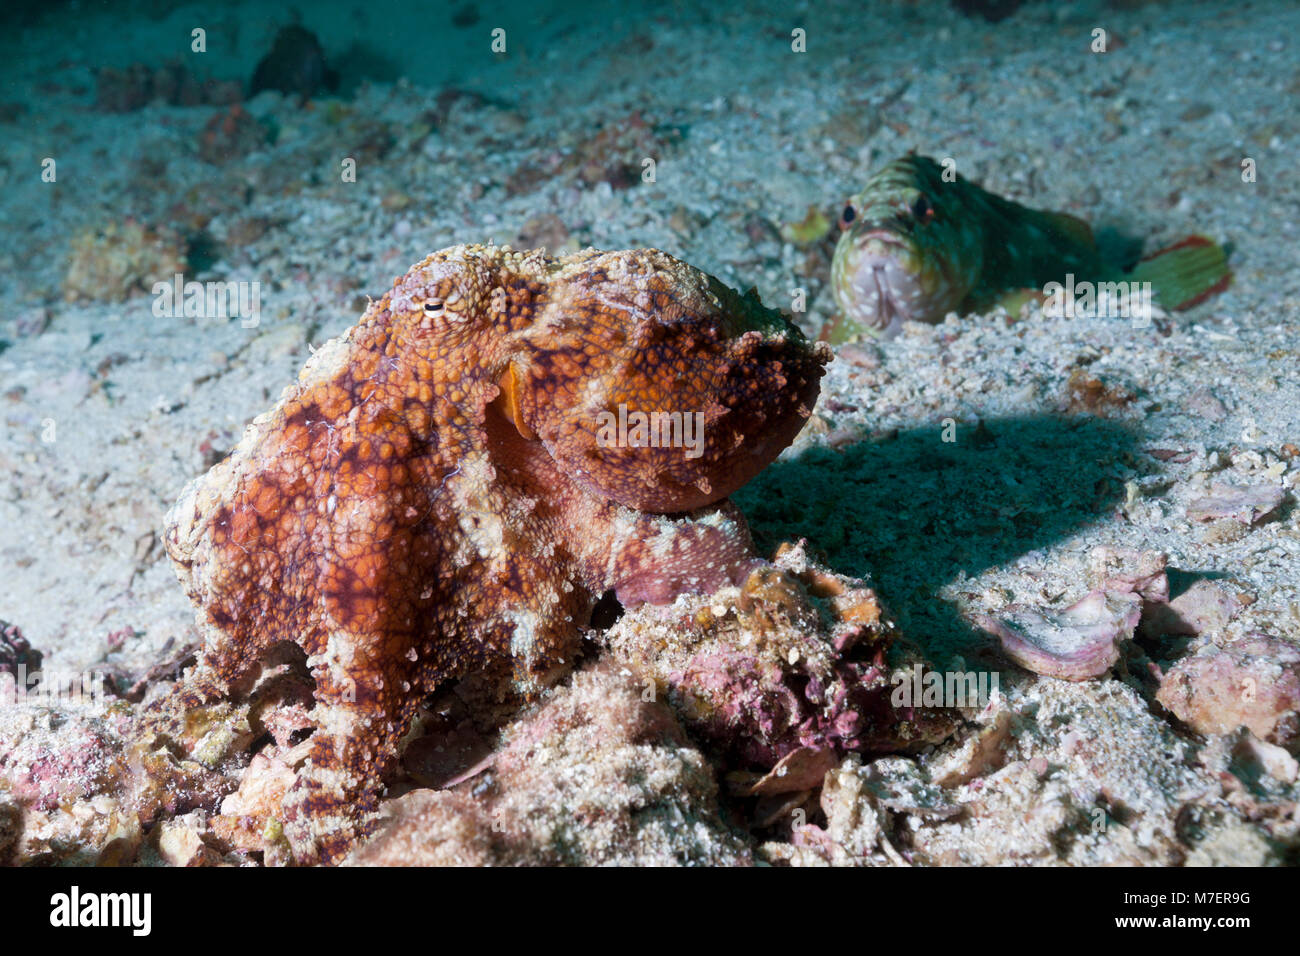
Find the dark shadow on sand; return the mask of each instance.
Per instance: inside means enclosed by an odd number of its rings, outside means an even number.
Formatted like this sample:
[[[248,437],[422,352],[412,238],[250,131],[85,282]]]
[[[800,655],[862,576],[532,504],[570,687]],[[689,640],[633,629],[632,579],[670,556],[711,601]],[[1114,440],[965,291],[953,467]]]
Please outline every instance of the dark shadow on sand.
[[[964,573],[972,576],[1068,538],[1124,501],[1124,473],[1132,474],[1140,435],[1129,426],[1102,418],[1043,415],[985,420],[983,429],[959,425],[956,442],[944,443],[942,426],[917,427],[884,439],[870,439],[842,449],[816,448],[770,467],[733,497],[749,520],[760,553],[769,554],[778,542],[806,537],[836,571],[870,577],[906,635],[939,664],[955,655],[988,657],[991,639],[970,627],[936,591]]]

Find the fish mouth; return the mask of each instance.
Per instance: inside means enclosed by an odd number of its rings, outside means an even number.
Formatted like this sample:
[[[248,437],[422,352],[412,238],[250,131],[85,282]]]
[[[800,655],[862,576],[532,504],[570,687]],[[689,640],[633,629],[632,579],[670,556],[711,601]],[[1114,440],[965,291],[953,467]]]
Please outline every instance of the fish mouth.
[[[852,284],[858,317],[887,338],[897,335],[903,324],[913,313],[915,304],[921,296],[922,291],[915,275],[908,270],[895,251],[887,249],[865,250],[857,259],[852,275]],[[904,248],[902,243],[891,240],[881,244],[895,247],[899,252]]]
[[[858,244],[860,248],[868,248],[874,244],[887,247],[894,247],[898,249],[906,249],[906,243],[896,232],[883,228],[876,228],[861,233],[858,237]]]

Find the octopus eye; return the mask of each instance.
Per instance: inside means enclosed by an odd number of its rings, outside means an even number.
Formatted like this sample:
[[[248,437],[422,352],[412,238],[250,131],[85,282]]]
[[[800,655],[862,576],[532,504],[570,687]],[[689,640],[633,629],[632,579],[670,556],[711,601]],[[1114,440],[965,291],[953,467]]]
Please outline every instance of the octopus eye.
[[[444,302],[438,298],[424,302],[423,307],[423,311],[426,316],[439,316],[443,314],[444,310]]]
[[[914,202],[911,209],[912,214],[918,221],[923,223],[928,222],[933,218],[935,211],[929,201],[924,195],[920,195]]]
[[[854,220],[856,216],[856,212],[853,206],[850,204],[844,208],[840,218],[840,224],[841,228],[847,228]]]

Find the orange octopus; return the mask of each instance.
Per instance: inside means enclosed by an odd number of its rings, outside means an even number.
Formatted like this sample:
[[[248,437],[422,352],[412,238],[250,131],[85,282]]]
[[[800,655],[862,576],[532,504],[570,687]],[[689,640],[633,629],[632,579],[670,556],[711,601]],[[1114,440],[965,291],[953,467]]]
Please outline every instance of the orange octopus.
[[[779,313],[659,250],[587,251],[565,257],[471,245],[442,249],[411,268],[351,329],[316,352],[273,409],[254,420],[231,456],[188,485],[168,516],[165,543],[197,611],[206,643],[171,700],[191,708],[218,700],[281,641],[302,647],[316,683],[309,757],[283,801],[282,823],[296,862],[336,862],[369,827],[382,785],[422,697],[443,682],[473,674],[503,700],[534,697],[571,665],[594,603],[611,588],[624,605],[670,602],[680,592],[704,593],[741,579],[757,564],[743,518],[725,498],[778,456],[811,413],[830,350],[811,343]],[[626,436],[609,423],[660,412],[663,429]],[[703,427],[695,448],[676,442],[679,419]]]

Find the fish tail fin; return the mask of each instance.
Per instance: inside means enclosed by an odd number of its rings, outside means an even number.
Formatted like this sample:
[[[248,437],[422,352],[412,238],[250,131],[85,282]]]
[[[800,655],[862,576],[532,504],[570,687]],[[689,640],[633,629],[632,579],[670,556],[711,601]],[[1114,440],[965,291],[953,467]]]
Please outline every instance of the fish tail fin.
[[[1131,271],[1130,278],[1134,281],[1151,283],[1152,290],[1163,306],[1171,310],[1186,310],[1229,287],[1233,275],[1227,266],[1227,255],[1224,248],[1203,235],[1193,235],[1143,258]]]

